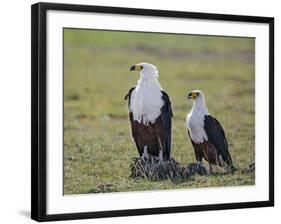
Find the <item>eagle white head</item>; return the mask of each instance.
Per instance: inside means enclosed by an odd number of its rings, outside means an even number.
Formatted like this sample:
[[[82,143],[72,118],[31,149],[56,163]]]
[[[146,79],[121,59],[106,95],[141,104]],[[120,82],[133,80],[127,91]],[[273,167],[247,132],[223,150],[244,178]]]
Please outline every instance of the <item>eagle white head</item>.
[[[205,102],[204,93],[200,90],[194,90],[188,93],[188,99],[190,99],[194,102]]]
[[[204,113],[208,113],[208,111],[207,107],[205,103],[205,99],[204,94],[201,90],[194,90],[190,92],[187,97],[193,101],[193,109],[198,110],[199,110]]]
[[[148,63],[143,62],[145,63],[140,63],[131,66],[130,71],[139,71],[140,77],[140,81],[149,82],[157,81],[159,76],[158,73],[157,67],[155,65]]]

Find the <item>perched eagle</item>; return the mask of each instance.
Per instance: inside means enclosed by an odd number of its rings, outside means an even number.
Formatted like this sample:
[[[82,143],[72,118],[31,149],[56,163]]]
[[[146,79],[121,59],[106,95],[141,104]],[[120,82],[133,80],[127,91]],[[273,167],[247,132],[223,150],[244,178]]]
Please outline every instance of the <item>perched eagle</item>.
[[[212,164],[224,167],[228,168],[228,171],[234,172],[234,168],[232,164],[232,159],[228,149],[228,145],[224,130],[223,129],[218,120],[210,115],[206,106],[203,92],[199,90],[195,90],[188,94],[188,99],[191,99],[193,102],[193,106],[191,112],[187,115],[186,119],[186,123],[189,137],[191,141],[195,152],[195,156],[198,163],[201,164],[203,158],[209,162],[210,169],[210,173],[212,173]]]
[[[132,136],[140,156],[145,157],[149,155],[155,156],[162,160],[167,160],[170,158],[171,150],[171,135],[172,117],[173,115],[171,105],[168,94],[163,91],[158,81],[158,71],[155,65],[147,63],[139,63],[139,64],[131,66],[130,71],[138,71],[140,75],[137,85],[129,90],[128,94],[125,97],[126,101],[128,98],[129,120],[130,118]]]

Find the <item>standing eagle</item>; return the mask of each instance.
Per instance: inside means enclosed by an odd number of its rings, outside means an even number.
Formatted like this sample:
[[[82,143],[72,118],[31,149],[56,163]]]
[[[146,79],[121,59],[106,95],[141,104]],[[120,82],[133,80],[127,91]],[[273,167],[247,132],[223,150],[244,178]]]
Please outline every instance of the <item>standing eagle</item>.
[[[195,152],[195,156],[198,163],[201,164],[203,158],[209,163],[210,169],[210,173],[212,173],[212,164],[217,165],[221,167],[227,165],[228,170],[232,172],[235,170],[232,164],[232,159],[228,149],[228,145],[224,130],[217,119],[213,117],[209,114],[207,106],[206,106],[203,92],[199,90],[195,90],[188,94],[188,99],[191,99],[193,102],[193,106],[191,112],[187,115],[186,119],[186,123],[189,137],[191,141]]]
[[[139,64],[131,66],[130,71],[139,71],[140,77],[136,86],[130,89],[128,93],[125,97],[126,101],[128,98],[129,120],[130,118],[132,136],[140,156],[145,157],[149,155],[159,157],[160,160],[167,160],[170,158],[171,150],[171,135],[172,117],[173,115],[171,105],[168,94],[163,91],[158,81],[158,71],[155,65],[147,63],[139,63]]]

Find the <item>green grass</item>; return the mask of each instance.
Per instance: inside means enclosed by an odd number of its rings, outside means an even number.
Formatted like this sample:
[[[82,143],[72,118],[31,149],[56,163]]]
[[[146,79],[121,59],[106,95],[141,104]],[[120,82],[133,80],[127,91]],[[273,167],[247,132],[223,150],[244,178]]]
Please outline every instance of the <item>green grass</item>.
[[[130,65],[140,62],[149,62],[158,66],[161,85],[169,95],[172,102],[174,115],[173,122],[173,145],[172,154],[175,159],[184,165],[195,161],[192,145],[187,137],[185,122],[185,117],[192,105],[186,98],[187,92],[194,89],[200,89],[204,91],[209,112],[219,120],[224,128],[227,136],[234,165],[239,169],[245,168],[255,157],[255,109],[254,50],[255,46],[253,38],[239,38],[139,33],[65,29],[64,34],[64,194],[76,194],[94,192],[129,191],[208,187],[247,185],[255,184],[255,173],[245,174],[238,172],[231,174],[224,174],[221,169],[215,169],[219,174],[212,176],[196,176],[185,182],[173,182],[169,180],[159,181],[153,181],[145,179],[133,179],[129,177],[130,171],[129,166],[133,157],[138,155],[130,134],[129,122],[127,116],[127,103],[123,98],[130,88],[135,85],[139,77],[137,73],[129,73]]]

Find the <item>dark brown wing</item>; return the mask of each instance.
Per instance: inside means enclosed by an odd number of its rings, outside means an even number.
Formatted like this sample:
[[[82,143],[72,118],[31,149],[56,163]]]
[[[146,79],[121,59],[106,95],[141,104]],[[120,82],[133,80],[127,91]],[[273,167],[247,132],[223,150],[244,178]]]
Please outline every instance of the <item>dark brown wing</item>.
[[[163,150],[163,156],[165,160],[169,159],[170,158],[171,150],[171,136],[172,120],[173,114],[170,100],[168,95],[165,91],[161,91],[162,93],[162,98],[164,102],[164,104],[161,109],[161,116],[160,114],[161,120],[161,127],[162,125],[161,135],[160,140],[161,138],[161,143]]]
[[[129,117],[131,125],[131,130],[132,136],[134,140],[136,146],[140,156],[142,155],[143,151],[143,150],[140,145],[139,142],[139,136],[138,138],[139,132],[139,128],[137,122],[133,120],[133,113],[131,112],[129,112]]]
[[[214,118],[210,115],[205,115],[204,126],[205,131],[208,137],[208,139],[216,148],[218,155],[221,155],[223,161],[227,162],[228,165],[232,165],[232,159],[229,152],[228,147],[227,139],[226,139],[224,131],[218,120]]]

